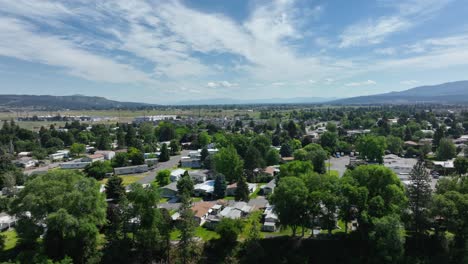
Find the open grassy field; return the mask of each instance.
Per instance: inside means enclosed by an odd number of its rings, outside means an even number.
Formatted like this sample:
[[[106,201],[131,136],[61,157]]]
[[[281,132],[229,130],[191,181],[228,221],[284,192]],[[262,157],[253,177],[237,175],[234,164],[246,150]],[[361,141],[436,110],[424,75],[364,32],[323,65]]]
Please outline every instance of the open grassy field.
[[[123,181],[123,185],[126,186],[127,186],[138,181],[139,180],[143,179],[148,174],[133,174],[131,175],[125,175],[119,176]],[[102,183],[100,184],[106,184],[108,180],[107,178],[106,178],[98,182]]]

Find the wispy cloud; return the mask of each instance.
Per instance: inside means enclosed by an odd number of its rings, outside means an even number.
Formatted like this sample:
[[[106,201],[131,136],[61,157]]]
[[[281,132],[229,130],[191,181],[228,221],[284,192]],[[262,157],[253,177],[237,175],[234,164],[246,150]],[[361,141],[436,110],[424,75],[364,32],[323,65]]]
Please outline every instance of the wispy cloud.
[[[383,42],[386,38],[392,34],[410,29],[412,27],[429,19],[448,4],[451,0],[413,0],[402,3],[396,1],[380,1],[384,4],[396,10],[394,14],[380,17],[376,19],[368,19],[349,26],[343,32],[340,36],[340,42],[339,47],[342,48],[357,46],[375,45]]]
[[[345,84],[345,86],[352,87],[357,87],[364,86],[375,85],[378,83],[372,80],[365,80],[367,81],[357,82],[353,82]]]
[[[233,83],[228,81],[221,81],[219,82],[209,82],[208,81],[207,86],[211,88],[216,88],[221,87],[228,88],[238,86],[238,84],[237,83]]]

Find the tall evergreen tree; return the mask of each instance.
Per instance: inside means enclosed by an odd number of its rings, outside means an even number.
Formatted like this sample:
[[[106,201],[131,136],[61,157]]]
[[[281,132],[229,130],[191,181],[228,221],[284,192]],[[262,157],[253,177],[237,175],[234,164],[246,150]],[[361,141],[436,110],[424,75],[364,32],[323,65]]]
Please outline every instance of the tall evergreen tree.
[[[119,177],[114,175],[109,178],[105,186],[106,193],[106,197],[109,199],[113,199],[113,203],[114,203],[118,204],[125,195],[125,187],[123,186],[123,182],[122,178]]]
[[[178,253],[179,252],[180,263],[186,264],[187,263],[191,263],[196,255],[196,246],[193,240],[195,233],[195,228],[194,213],[191,209],[191,201],[190,196],[186,194],[182,194],[181,199],[181,205],[179,209],[180,217],[179,226],[180,234],[179,238],[180,240],[178,245],[179,247]]]
[[[163,143],[161,149],[159,159],[160,162],[165,162],[170,160],[170,154],[168,149],[167,144]]]
[[[224,175],[220,174],[218,174],[215,179],[214,186],[214,190],[213,195],[214,193],[215,198],[223,198],[225,197],[226,189],[227,188]]]
[[[238,177],[237,186],[235,193],[235,200],[237,201],[241,201],[248,202],[249,200],[249,196],[250,194],[247,182],[245,177],[243,176]]]
[[[426,217],[425,213],[429,205],[431,198],[431,188],[430,184],[431,180],[429,174],[425,167],[424,162],[421,158],[414,167],[410,175],[410,184],[408,185],[407,192],[409,200],[409,205],[412,212],[412,216],[413,220],[414,229],[418,234],[423,233],[426,222]]]

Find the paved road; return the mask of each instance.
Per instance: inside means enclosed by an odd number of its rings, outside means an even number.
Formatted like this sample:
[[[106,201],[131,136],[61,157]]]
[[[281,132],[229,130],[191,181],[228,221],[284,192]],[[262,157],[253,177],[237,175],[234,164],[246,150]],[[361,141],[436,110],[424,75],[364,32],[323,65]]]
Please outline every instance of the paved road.
[[[350,162],[350,157],[348,156],[344,156],[339,158],[331,157],[330,164],[331,162],[331,170],[335,170],[338,171],[340,177],[343,176],[343,175],[347,168],[346,167]],[[326,162],[328,162],[327,160]]]
[[[189,150],[183,150],[180,155],[175,156],[171,156],[171,158],[169,161],[165,162],[158,163],[157,167],[154,169],[144,174],[148,175],[146,176],[142,179],[138,181],[138,183],[145,184],[150,183],[154,180],[157,173],[161,170],[168,169],[172,169],[173,167],[178,165],[180,160],[182,156],[187,156],[189,152]]]

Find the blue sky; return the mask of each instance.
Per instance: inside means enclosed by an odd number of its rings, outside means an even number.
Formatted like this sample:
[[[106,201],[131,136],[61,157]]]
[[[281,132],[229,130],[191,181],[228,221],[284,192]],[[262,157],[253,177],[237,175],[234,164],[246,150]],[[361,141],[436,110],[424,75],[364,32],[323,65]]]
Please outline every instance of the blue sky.
[[[115,0],[75,0],[71,1],[35,0],[0,0],[0,94],[41,94],[64,95],[78,94],[104,96],[111,99],[155,103],[170,103],[194,99],[221,98],[251,99],[305,97],[345,97],[403,90],[416,86],[468,79],[468,2],[464,0],[414,0],[404,1],[382,0],[369,1],[261,0],[153,0],[143,1]]]

